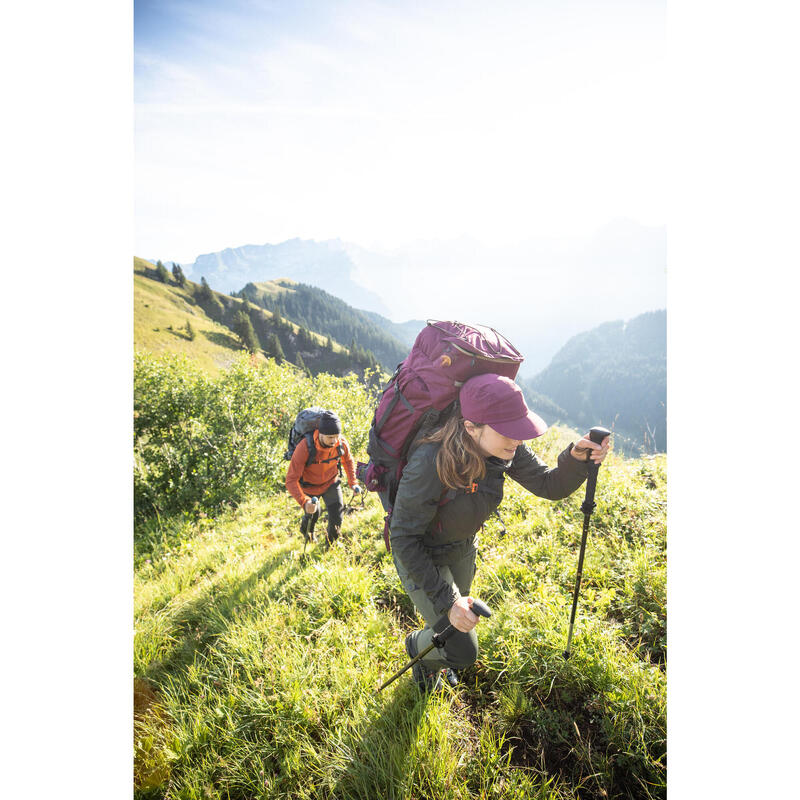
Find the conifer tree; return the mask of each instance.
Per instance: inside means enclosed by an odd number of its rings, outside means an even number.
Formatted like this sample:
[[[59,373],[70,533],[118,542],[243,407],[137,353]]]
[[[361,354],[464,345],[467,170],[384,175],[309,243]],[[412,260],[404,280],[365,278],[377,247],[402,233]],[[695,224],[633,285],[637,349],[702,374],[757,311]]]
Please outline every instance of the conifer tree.
[[[169,283],[169,273],[163,264],[159,259],[156,266],[156,273],[158,280],[164,283]]]
[[[275,359],[278,364],[281,364],[285,359],[285,355],[279,339],[276,333],[271,333],[267,342],[267,355]]]
[[[325,343],[325,350],[332,352],[333,350],[333,344],[332,340],[330,336],[328,336]]]
[[[172,273],[178,286],[182,288],[185,286],[186,281],[186,277],[183,271],[181,266],[175,262],[173,262],[172,269]]]
[[[191,322],[187,320],[186,327],[187,338],[191,341],[195,340],[196,335],[195,331],[191,324]]]
[[[224,315],[224,308],[215,292],[212,291],[204,276],[201,279],[201,287],[197,293],[198,298],[206,311],[214,320],[221,321]]]
[[[302,355],[298,352],[296,362],[296,366],[302,370],[308,377],[312,377],[311,373],[304,361]]]
[[[239,338],[246,349],[252,353],[256,352],[259,348],[258,341],[250,319],[248,315],[242,311],[238,311],[234,317],[233,326],[233,330]]]

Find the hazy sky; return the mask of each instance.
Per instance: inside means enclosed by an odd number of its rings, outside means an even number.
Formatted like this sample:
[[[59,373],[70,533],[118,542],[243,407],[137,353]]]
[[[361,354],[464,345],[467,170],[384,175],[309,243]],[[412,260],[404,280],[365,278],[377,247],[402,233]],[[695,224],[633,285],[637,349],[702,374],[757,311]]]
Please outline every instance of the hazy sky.
[[[303,238],[340,238],[367,246],[388,246],[416,240],[468,236],[489,244],[516,242],[541,234],[583,234],[621,216],[651,225],[665,224],[665,4],[659,0],[587,0],[495,2],[311,2],[135,0],[135,105],[136,255],[189,262],[199,254],[228,247]]]

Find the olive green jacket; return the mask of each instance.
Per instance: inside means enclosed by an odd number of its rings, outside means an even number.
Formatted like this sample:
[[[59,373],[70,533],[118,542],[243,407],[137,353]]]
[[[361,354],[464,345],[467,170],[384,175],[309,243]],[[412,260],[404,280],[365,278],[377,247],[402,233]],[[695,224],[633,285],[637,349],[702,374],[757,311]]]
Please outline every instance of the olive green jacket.
[[[486,476],[477,483],[474,493],[448,491],[439,478],[436,467],[436,457],[440,443],[425,443],[415,450],[405,468],[398,488],[390,525],[390,539],[393,552],[415,583],[426,592],[438,613],[445,614],[459,597],[457,588],[441,578],[437,567],[453,562],[474,546],[474,536],[502,501],[505,476],[509,476],[535,495],[553,500],[562,499],[576,490],[587,477],[587,464],[571,456],[572,443],[558,457],[557,467],[551,469],[522,443],[511,462],[492,457],[486,459]]]

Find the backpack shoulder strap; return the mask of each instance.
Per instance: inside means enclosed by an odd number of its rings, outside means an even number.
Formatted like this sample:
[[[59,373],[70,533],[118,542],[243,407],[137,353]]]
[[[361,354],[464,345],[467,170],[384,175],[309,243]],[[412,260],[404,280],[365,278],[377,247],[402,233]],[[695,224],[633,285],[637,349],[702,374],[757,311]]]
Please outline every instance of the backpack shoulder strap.
[[[306,462],[306,466],[310,465],[315,461],[317,453],[316,447],[314,441],[313,432],[309,432],[304,435],[309,455]]]
[[[317,451],[314,441],[313,432],[305,434],[305,437],[309,454],[306,464],[307,467],[316,461]],[[336,458],[339,475],[341,476],[342,472],[341,462],[344,451],[343,447],[340,443],[337,447],[337,454]],[[318,463],[326,463],[335,460],[332,458],[330,459],[325,459]]]

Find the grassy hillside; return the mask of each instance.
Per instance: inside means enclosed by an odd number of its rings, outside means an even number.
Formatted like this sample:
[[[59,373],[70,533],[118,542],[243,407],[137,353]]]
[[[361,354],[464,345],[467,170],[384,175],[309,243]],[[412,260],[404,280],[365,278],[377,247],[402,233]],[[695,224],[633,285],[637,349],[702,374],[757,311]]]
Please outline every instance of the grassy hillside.
[[[239,311],[246,310],[253,329],[255,347],[253,351],[254,361],[261,363],[277,354],[275,349],[279,344],[282,357],[290,362],[315,374],[323,371],[342,376],[351,370],[360,373],[374,365],[374,361],[361,352],[355,352],[336,341],[288,320],[268,310],[245,305],[241,299],[220,293],[187,280],[182,288],[171,277],[167,284],[158,280],[153,265],[139,258],[134,258],[134,349],[158,353],[172,353],[186,355],[212,375],[228,367],[245,348],[241,337],[236,333],[236,318]],[[264,289],[265,295],[287,291],[286,287],[272,283]],[[186,327],[188,321],[196,333],[194,339],[190,339]]]
[[[297,283],[287,278],[276,278],[278,279],[247,284],[251,289],[247,293],[251,301],[259,304],[264,301],[274,300],[279,295],[286,294],[292,292]]]
[[[220,370],[230,366],[242,350],[242,345],[227,327],[211,319],[196,302],[191,293],[191,282],[187,288],[162,283],[148,276],[154,270],[151,264],[139,258],[134,258],[134,348],[157,353],[170,353],[184,355],[191,358],[206,371],[212,374],[218,374]],[[194,328],[196,335],[194,340],[190,340],[186,331],[187,321]]]
[[[666,456],[627,459],[612,453],[601,468],[571,658],[563,659],[582,523],[582,491],[555,503],[533,497],[509,479],[500,512],[507,532],[493,519],[480,536],[477,572],[472,594],[488,603],[495,613],[477,626],[481,655],[456,689],[423,699],[406,674],[380,694],[375,689],[405,662],[404,635],[420,625],[381,540],[382,511],[374,495],[345,519],[342,538],[329,552],[311,544],[304,558],[298,507],[280,487],[286,463],[279,460],[286,422],[310,396],[339,409],[356,456],[363,459],[372,398],[358,380],[323,376],[294,383],[272,362],[259,369],[241,360],[217,381],[206,379],[184,364],[146,357],[137,365],[137,478],[171,495],[178,507],[138,519],[135,532],[135,798],[467,798],[662,798],[666,796]],[[554,426],[534,444],[537,452],[550,464],[575,432]],[[207,490],[241,489],[234,506],[212,512]],[[268,468],[248,487],[240,477],[265,464]],[[197,504],[180,510],[182,496]]]

